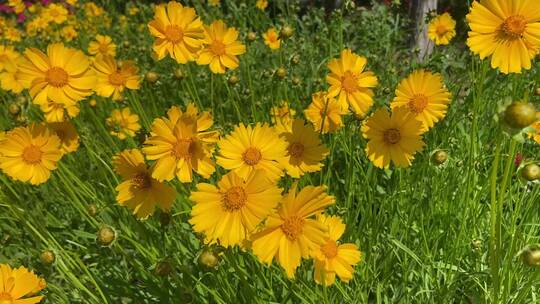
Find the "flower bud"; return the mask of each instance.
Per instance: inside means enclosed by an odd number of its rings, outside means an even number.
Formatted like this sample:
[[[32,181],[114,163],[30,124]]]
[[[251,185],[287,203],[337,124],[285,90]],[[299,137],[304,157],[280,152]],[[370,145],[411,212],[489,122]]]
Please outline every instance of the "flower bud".
[[[296,86],[297,85],[299,85],[301,80],[299,79],[301,78],[295,77],[293,78],[292,79],[292,84]]]
[[[228,83],[232,86],[236,85],[239,81],[238,77],[234,75],[233,75],[228,78]]]
[[[200,254],[199,259],[199,264],[206,267],[211,268],[215,268],[219,263],[219,256],[214,252],[208,249],[206,249]]]
[[[281,29],[280,36],[286,39],[292,37],[292,36],[294,33],[294,29],[288,25],[286,25]]]
[[[281,67],[276,70],[276,76],[281,79],[284,79],[285,78],[287,74],[287,70],[285,68]]]
[[[540,166],[534,163],[530,163],[530,164],[525,165],[521,171],[521,174],[524,179],[528,181],[534,181],[540,179]]]
[[[170,275],[173,270],[173,267],[171,263],[168,259],[166,259],[157,263],[156,267],[155,268],[155,274],[161,277],[165,277],[169,275]]]
[[[97,236],[96,240],[99,245],[103,247],[107,247],[109,246],[115,241],[116,237],[116,233],[114,229],[112,227],[108,226],[104,226],[102,227],[101,227],[97,234]]]
[[[442,150],[437,150],[432,154],[431,159],[432,163],[433,163],[436,165],[440,165],[444,164],[447,160],[448,158],[448,154],[446,151]]]
[[[180,68],[178,68],[174,70],[174,77],[179,80],[182,80],[184,77],[185,76],[182,69]]]
[[[20,112],[20,107],[19,105],[15,103],[12,103],[10,104],[8,109],[10,114],[15,115],[19,114]]]
[[[536,121],[536,110],[534,106],[530,103],[518,101],[519,102],[514,102],[508,106],[504,112],[504,121],[511,127],[515,129],[522,129],[529,126]]]
[[[86,209],[87,213],[92,217],[96,216],[97,212],[98,212],[98,208],[96,204],[89,204]]]
[[[94,99],[90,99],[89,101],[89,105],[93,107],[95,107],[97,105],[97,101]]]
[[[250,31],[249,33],[248,31],[247,38],[249,41],[253,41],[256,40],[257,36],[255,32]]]
[[[528,266],[535,267],[539,267],[540,265],[540,249],[536,248],[527,248],[521,253],[521,257],[524,264]]]
[[[56,258],[54,252],[53,252],[49,250],[44,250],[40,255],[40,259],[41,263],[47,266],[51,265],[54,263]]]
[[[160,75],[155,72],[150,71],[146,73],[145,77],[146,81],[152,84],[156,83]]]

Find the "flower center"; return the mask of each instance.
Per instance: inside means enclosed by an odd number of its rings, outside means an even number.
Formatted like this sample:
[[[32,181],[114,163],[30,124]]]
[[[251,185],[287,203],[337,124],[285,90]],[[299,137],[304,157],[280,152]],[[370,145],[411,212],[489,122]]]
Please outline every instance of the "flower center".
[[[437,35],[441,36],[445,35],[448,31],[448,30],[445,26],[441,25],[439,25],[438,27],[437,25],[436,31]]]
[[[24,148],[23,152],[22,157],[25,162],[29,164],[36,164],[40,162],[43,154],[41,150],[37,146],[33,145],[30,145],[25,148]]]
[[[502,32],[507,38],[514,39],[520,38],[525,30],[527,23],[527,21],[525,17],[521,15],[514,15],[516,16],[511,16],[506,19],[505,20],[502,24],[501,26],[501,30]]]
[[[305,148],[303,144],[299,142],[295,142],[290,145],[289,144],[288,150],[289,154],[293,157],[298,158],[302,156]]]
[[[126,81],[126,77],[120,73],[118,70],[109,75],[109,83],[115,86],[120,86],[124,85]]]
[[[98,50],[99,48],[99,52],[104,54],[108,52],[109,48],[109,45],[104,43],[102,43],[101,45],[100,43]]]
[[[328,240],[325,244],[321,246],[321,250],[324,255],[329,259],[333,258],[336,256],[337,256],[338,251],[338,247],[336,242],[333,240]]]
[[[4,292],[2,293],[0,293],[0,304],[14,304],[13,299],[10,293]],[[7,281],[7,278],[6,279]]]
[[[62,130],[56,130],[55,133],[60,139],[61,141],[65,141],[64,140],[66,137],[66,135],[64,131]]]
[[[152,179],[147,173],[143,172],[139,173],[132,178],[132,185],[137,189],[145,189],[150,188],[152,184]]]
[[[245,163],[251,166],[258,164],[262,157],[260,150],[256,148],[252,147],[249,147],[243,154],[243,159]]]
[[[395,144],[399,142],[401,138],[400,131],[396,129],[392,128],[387,130],[385,130],[383,136],[384,142],[388,144]]]
[[[231,212],[236,211],[240,209],[244,206],[247,201],[247,196],[244,189],[242,187],[237,186],[230,188],[223,196],[223,207],[226,211]]]
[[[45,76],[47,82],[51,85],[55,87],[60,87],[65,86],[68,82],[68,76],[67,72],[63,69],[58,67],[53,67],[46,71]]]
[[[212,52],[216,55],[220,56],[225,54],[225,45],[223,42],[216,40],[211,43],[210,46],[210,48]]]
[[[178,26],[176,25],[168,25],[165,29],[165,35],[168,40],[174,43],[180,42],[183,38],[184,34],[183,30]]]
[[[305,220],[302,218],[295,215],[291,216],[286,219],[285,220],[281,226],[281,228],[283,232],[289,240],[294,241],[302,234]]]
[[[193,141],[190,139],[179,139],[173,148],[173,153],[175,157],[179,159],[184,158],[189,158],[193,154],[195,149],[195,145]]]
[[[410,111],[416,114],[422,113],[425,108],[427,107],[428,103],[428,97],[423,94],[416,94],[409,100],[408,104]]]
[[[350,93],[356,91],[358,88],[357,80],[355,75],[349,71],[346,71],[342,77],[342,86],[345,91]]]

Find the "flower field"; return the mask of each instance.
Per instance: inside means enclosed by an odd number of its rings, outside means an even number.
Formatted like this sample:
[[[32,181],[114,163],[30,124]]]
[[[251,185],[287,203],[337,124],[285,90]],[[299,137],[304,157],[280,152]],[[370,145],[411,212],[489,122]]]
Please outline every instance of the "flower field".
[[[540,101],[540,3],[536,0],[439,1],[415,19],[413,12],[423,1],[355,1],[219,0],[163,1],[7,0],[0,4],[0,257],[0,304],[77,303],[536,303],[540,301]]]

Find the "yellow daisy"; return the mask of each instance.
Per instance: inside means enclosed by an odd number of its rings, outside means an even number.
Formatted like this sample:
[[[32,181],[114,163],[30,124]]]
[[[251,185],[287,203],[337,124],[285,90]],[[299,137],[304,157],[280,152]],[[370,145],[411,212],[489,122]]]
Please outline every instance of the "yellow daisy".
[[[119,205],[125,206],[133,210],[133,214],[139,219],[144,220],[153,213],[156,205],[163,211],[169,211],[176,197],[176,192],[173,187],[167,185],[152,178],[153,167],[149,168],[145,163],[143,154],[137,149],[131,150],[125,150],[114,156],[113,161],[115,171],[122,177],[123,181],[116,187],[117,193],[116,199]]]
[[[376,76],[370,71],[365,71],[367,63],[367,59],[354,53],[349,49],[344,49],[341,53],[341,57],[337,59],[333,59],[329,62],[328,67],[331,72],[326,78],[327,82],[331,85],[328,91],[328,97],[337,97],[342,109],[349,109],[350,106],[355,114],[365,115],[373,104],[373,93],[372,89],[377,85],[378,81]]]
[[[274,126],[279,134],[286,132],[290,132],[296,111],[290,108],[288,101],[282,101],[279,106],[273,106],[270,111],[271,121]]]
[[[266,0],[257,0],[256,5],[257,8],[261,10],[265,10],[266,9],[268,5],[268,1]]]
[[[156,38],[153,48],[158,60],[162,59],[168,54],[179,63],[183,64],[195,60],[197,53],[201,48],[204,41],[204,29],[203,24],[193,8],[184,6],[178,2],[170,1],[167,5],[163,4],[156,6],[154,18],[148,25],[151,35]]]
[[[155,169],[152,176],[158,180],[172,180],[175,176],[183,183],[191,182],[193,178],[193,171],[205,178],[209,178],[215,170],[215,166],[212,157],[215,146],[219,136],[219,132],[209,130],[213,123],[211,115],[207,112],[199,113],[197,108],[190,104],[185,112],[175,106],[168,111],[167,117],[157,118],[153,123],[151,127],[151,137],[146,140],[143,150],[148,160],[156,160]]]
[[[237,56],[245,53],[246,51],[245,45],[241,44],[238,40],[238,31],[234,28],[227,28],[222,20],[218,20],[213,22],[210,26],[205,26],[205,38],[204,40],[205,46],[200,52],[197,59],[197,64],[202,65],[209,65],[210,69],[213,73],[225,73],[226,69],[234,70],[238,67],[239,63]]]
[[[121,61],[117,63],[113,57],[109,56],[98,56],[93,63],[94,69],[96,73],[97,81],[95,88],[96,94],[103,97],[112,97],[112,99],[116,101],[122,99],[122,94],[125,89],[136,90],[140,88],[140,77],[138,74],[138,69],[133,61]]]
[[[321,162],[328,155],[329,151],[321,141],[318,134],[311,126],[305,125],[304,119],[296,119],[292,124],[291,131],[283,133],[280,136],[285,139],[287,145],[287,155],[283,162],[286,171],[292,178],[299,178],[306,173],[320,171],[323,165]]]
[[[7,175],[16,180],[30,183],[34,185],[40,184],[46,182],[50,176],[50,171],[56,169],[56,164],[62,156],[60,139],[55,135],[43,124],[33,124],[27,127],[18,127],[8,132],[0,147],[0,167]]]
[[[15,50],[13,46],[5,45],[0,45],[0,71],[4,70],[6,65],[7,64],[11,64],[17,60],[21,55],[16,51]]]
[[[437,16],[433,19],[432,19],[428,26],[428,35],[429,39],[433,41],[437,45],[447,45],[456,35],[455,26],[456,28],[456,22],[449,13],[445,13]]]
[[[116,46],[112,40],[113,39],[109,36],[105,35],[97,35],[95,39],[95,41],[90,42],[88,49],[88,53],[92,55],[106,55],[114,57],[116,56]]]
[[[245,179],[240,177],[234,172],[230,172],[222,177],[217,186],[205,183],[199,183],[196,191],[192,192],[190,199],[195,203],[192,209],[190,222],[193,226],[194,231],[205,234],[207,243],[217,242],[221,245],[226,247],[240,244],[249,237],[250,233],[266,218],[281,199],[281,189],[266,177],[266,173],[261,170],[255,170]]]
[[[377,168],[387,168],[391,160],[397,167],[407,167],[411,165],[415,153],[422,150],[424,143],[421,136],[423,133],[423,124],[411,114],[407,108],[402,107],[400,108],[395,108],[391,116],[385,108],[380,108],[370,117],[365,121],[361,129],[364,137],[369,140],[365,149],[368,157]]]
[[[74,152],[78,149],[79,145],[79,137],[76,129],[74,125],[68,121],[63,122],[59,122],[49,123],[48,126],[60,140],[61,144],[61,150],[63,154]]]
[[[491,67],[499,68],[502,73],[521,73],[521,69],[530,69],[532,60],[540,50],[540,10],[537,0],[481,0],[480,2],[474,1],[467,17],[470,28],[467,44],[473,53],[477,54],[483,59],[491,55]]]
[[[264,38],[264,43],[272,50],[276,50],[280,48],[281,44],[281,40],[278,33],[275,28],[269,28],[266,32],[262,34],[263,40]]]
[[[111,128],[110,134],[117,137],[122,140],[128,137],[133,137],[137,131],[141,129],[141,125],[139,123],[139,118],[137,114],[131,112],[131,111],[128,107],[121,109],[116,109],[112,111],[110,117],[106,121],[107,125]]]
[[[90,62],[83,52],[65,47],[60,43],[48,45],[47,56],[39,50],[34,48],[26,49],[25,55],[28,60],[28,64],[21,64],[19,68],[33,80],[30,87],[29,92],[31,96],[36,104],[44,104],[49,99],[55,102],[68,104],[71,101],[79,101],[92,94],[95,81],[95,76],[90,67]]]
[[[271,180],[276,180],[284,175],[282,162],[286,156],[286,151],[287,145],[278,135],[274,129],[266,124],[257,123],[254,127],[241,124],[235,127],[232,133],[221,139],[218,144],[220,150],[220,154],[217,158],[217,164],[228,170],[232,170],[238,174],[241,178],[247,178],[251,172],[257,169],[263,169]]]
[[[10,91],[17,94],[30,87],[31,79],[28,75],[21,72],[19,66],[26,63],[26,59],[19,57],[12,62],[4,64],[4,71],[0,73],[0,85],[3,90]]]
[[[40,109],[43,111],[46,121],[50,123],[57,122],[62,122],[75,117],[79,114],[80,110],[78,103],[73,101],[70,101],[66,103],[59,103],[48,100],[47,102],[39,105]]]
[[[50,4],[44,8],[42,13],[45,19],[49,21],[49,22],[53,22],[57,24],[61,24],[67,21],[68,14],[68,10],[62,5],[60,4],[52,3]]]
[[[260,261],[267,264],[271,264],[273,259],[277,258],[278,262],[285,270],[287,277],[294,278],[296,268],[301,264],[301,259],[310,257],[314,251],[324,244],[327,238],[327,228],[314,218],[315,215],[323,212],[326,207],[335,203],[334,197],[326,194],[326,187],[321,187],[307,186],[297,193],[296,183],[286,196],[284,196],[278,208],[274,213],[270,214],[261,230],[255,233],[252,237],[252,249],[254,254],[258,257]]]
[[[63,39],[63,40],[67,42],[72,41],[79,36],[74,26],[68,25],[70,26],[65,26],[61,31],[61,36]]]
[[[342,117],[346,112],[335,98],[330,97],[324,92],[318,92],[312,95],[312,101],[308,108],[303,111],[306,117],[313,125],[314,129],[318,132],[326,133],[330,132],[331,133],[340,129],[343,125]]]
[[[444,85],[442,75],[423,70],[417,70],[401,81],[396,90],[396,95],[391,104],[391,108],[406,107],[416,118],[422,122],[425,131],[433,127],[436,122],[443,118],[446,114],[451,95]]]
[[[534,129],[530,132],[529,133],[529,137],[533,139],[536,143],[540,144],[540,112],[538,112],[536,116],[537,116],[537,122],[533,123],[530,128]]]
[[[338,216],[326,216],[321,214],[318,219],[324,226],[328,228],[328,237],[325,243],[316,250],[314,255],[315,263],[315,267],[314,278],[316,283],[327,286],[332,285],[335,281],[336,274],[343,282],[348,282],[353,278],[354,266],[360,262],[362,255],[357,246],[351,243],[341,244],[338,243],[339,238],[343,235],[346,227]]]
[[[35,295],[46,287],[45,280],[38,277],[31,271],[22,266],[18,268],[11,268],[10,265],[4,264],[0,264],[0,303],[5,304],[31,304],[38,303],[45,297],[40,295]]]

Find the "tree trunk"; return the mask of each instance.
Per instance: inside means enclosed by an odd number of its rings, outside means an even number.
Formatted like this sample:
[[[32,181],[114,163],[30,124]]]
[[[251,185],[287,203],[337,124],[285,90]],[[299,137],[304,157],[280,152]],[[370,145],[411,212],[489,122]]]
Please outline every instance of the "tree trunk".
[[[414,35],[412,43],[413,51],[415,57],[421,62],[422,62],[430,56],[433,50],[434,44],[427,36],[427,25],[425,21],[428,13],[437,10],[437,0],[411,0],[412,4],[410,14],[411,18],[415,23]]]

